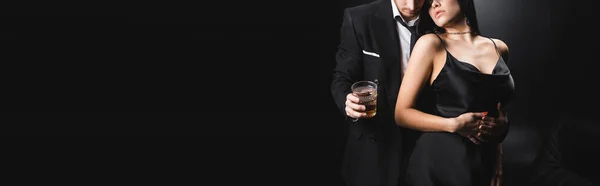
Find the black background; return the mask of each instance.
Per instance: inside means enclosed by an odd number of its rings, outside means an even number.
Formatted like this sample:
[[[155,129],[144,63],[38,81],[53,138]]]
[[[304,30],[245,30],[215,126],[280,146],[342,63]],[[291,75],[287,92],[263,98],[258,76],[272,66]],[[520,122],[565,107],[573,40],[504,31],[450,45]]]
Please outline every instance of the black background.
[[[343,8],[369,2],[369,0],[332,2],[318,1],[267,1],[133,4],[127,13],[87,13],[83,10],[64,16],[24,15],[3,17],[2,22],[9,37],[2,36],[5,52],[4,122],[1,132],[3,136],[30,136],[26,138],[6,138],[13,150],[8,150],[18,165],[14,173],[52,173],[57,167],[66,168],[66,176],[48,176],[43,178],[53,181],[71,181],[76,177],[91,182],[128,178],[134,183],[141,181],[169,183],[186,182],[205,184],[214,180],[221,185],[241,184],[291,185],[342,184],[339,171],[345,136],[341,112],[335,109],[329,90]],[[572,3],[556,0],[510,0],[476,1],[480,25],[483,35],[504,40],[511,49],[510,66],[516,85],[516,97],[510,106],[511,130],[505,142],[505,172],[508,185],[522,185],[524,169],[536,155],[544,129],[562,113],[593,119],[599,102],[595,92],[597,39],[593,27],[595,19],[593,1]],[[38,172],[23,167],[34,167]]]

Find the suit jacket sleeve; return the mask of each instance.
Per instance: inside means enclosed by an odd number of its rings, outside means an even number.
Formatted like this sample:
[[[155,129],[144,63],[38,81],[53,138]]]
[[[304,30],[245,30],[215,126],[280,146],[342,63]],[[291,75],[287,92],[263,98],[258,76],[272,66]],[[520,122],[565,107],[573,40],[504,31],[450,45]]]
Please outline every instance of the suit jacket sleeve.
[[[594,186],[591,181],[573,172],[563,165],[561,161],[562,159],[561,147],[560,142],[560,137],[559,133],[561,130],[563,123],[557,123],[551,130],[547,137],[546,142],[542,150],[534,161],[533,164],[532,177],[533,185],[538,186]]]
[[[353,20],[348,9],[344,9],[343,20],[341,28],[340,41],[336,55],[336,64],[334,69],[331,87],[331,92],[334,100],[337,106],[344,116],[346,116],[345,107],[346,96],[351,92],[350,86],[355,81],[363,77],[362,53],[362,49],[357,38]]]

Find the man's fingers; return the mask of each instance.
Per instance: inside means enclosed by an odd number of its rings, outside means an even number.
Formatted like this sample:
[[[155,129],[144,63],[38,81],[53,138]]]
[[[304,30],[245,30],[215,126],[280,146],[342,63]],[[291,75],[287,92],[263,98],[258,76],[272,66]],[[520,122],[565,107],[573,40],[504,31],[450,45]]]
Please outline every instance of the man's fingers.
[[[367,116],[368,115],[364,112],[361,111],[365,111],[365,109],[366,109],[364,105],[358,104],[359,100],[360,99],[351,93],[350,92],[347,96],[346,103],[345,101],[346,106],[345,111],[346,109],[346,115],[352,118],[363,118]]]
[[[492,128],[492,127],[485,125],[480,125],[478,128],[479,132],[484,136],[487,136],[491,134],[493,129]]]
[[[347,116],[351,117],[352,118],[360,118],[368,116],[365,114],[367,113],[362,112],[358,112],[347,106],[345,107]]]
[[[483,121],[482,124],[481,129],[484,130],[492,129],[498,125],[495,121]]]
[[[482,144],[472,136],[468,136],[469,140],[475,144],[477,145]]]
[[[479,132],[474,136],[476,140],[481,141],[479,142],[483,143],[487,142],[487,140],[483,138],[483,133],[481,132]]]
[[[504,116],[504,111],[503,111],[501,103],[499,103],[497,104],[498,114],[499,118],[503,118]]]
[[[491,121],[483,121],[483,123],[484,129],[495,130],[495,128],[503,128],[505,126],[506,122],[505,118],[497,118],[499,119],[494,119]]]
[[[349,108],[354,110],[357,111],[365,111],[365,109],[366,109],[364,105],[357,104],[352,102],[353,101],[347,100],[346,103],[346,107],[350,107]]]
[[[485,140],[481,139],[481,137],[477,137],[477,133],[473,134],[475,135],[469,135],[469,137],[468,137],[470,140],[471,141],[475,144],[477,145],[485,143]]]
[[[346,113],[347,115],[348,116],[352,118],[361,118],[362,114],[358,112],[354,111],[350,110],[352,109],[347,109]]]
[[[348,100],[354,103],[359,103],[359,101],[360,101],[358,97],[351,93],[350,92],[347,96],[347,102]]]

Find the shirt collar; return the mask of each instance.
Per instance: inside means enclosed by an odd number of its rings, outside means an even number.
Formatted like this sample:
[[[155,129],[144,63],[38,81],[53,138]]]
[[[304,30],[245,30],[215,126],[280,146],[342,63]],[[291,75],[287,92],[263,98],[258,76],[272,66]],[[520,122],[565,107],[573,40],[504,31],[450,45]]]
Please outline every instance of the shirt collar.
[[[396,16],[399,16],[406,25],[410,26],[414,26],[417,21],[419,20],[419,16],[417,16],[417,18],[408,22],[405,21],[403,17],[400,13],[395,3],[395,0],[391,0],[393,15],[394,20]]]

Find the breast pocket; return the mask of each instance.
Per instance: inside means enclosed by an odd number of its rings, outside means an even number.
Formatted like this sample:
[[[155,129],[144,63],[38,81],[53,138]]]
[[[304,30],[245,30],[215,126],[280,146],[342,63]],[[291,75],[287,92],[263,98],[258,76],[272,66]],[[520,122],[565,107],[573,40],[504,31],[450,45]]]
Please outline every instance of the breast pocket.
[[[383,69],[382,64],[381,58],[378,57],[373,55],[363,54],[364,76],[364,80],[377,81],[377,84],[381,79],[381,77],[378,77],[382,74],[381,70]]]

